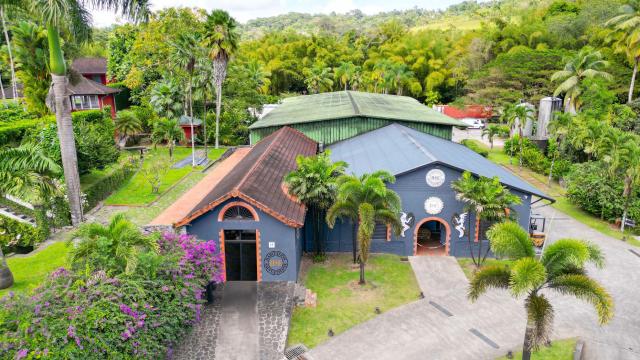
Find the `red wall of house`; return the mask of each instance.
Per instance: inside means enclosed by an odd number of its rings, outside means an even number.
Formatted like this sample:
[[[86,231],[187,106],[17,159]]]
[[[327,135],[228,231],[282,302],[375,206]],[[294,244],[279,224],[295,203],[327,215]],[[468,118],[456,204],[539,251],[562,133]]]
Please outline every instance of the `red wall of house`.
[[[105,106],[111,106],[111,117],[114,118],[116,117],[116,111],[115,102],[114,98],[112,94],[108,95],[102,96],[98,99],[100,100],[100,105],[101,109]]]

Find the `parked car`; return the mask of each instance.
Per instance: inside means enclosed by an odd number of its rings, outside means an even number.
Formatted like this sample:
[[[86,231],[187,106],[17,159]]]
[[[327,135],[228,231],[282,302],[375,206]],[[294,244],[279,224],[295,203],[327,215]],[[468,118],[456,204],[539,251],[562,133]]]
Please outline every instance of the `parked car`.
[[[466,118],[461,120],[463,123],[467,124],[469,129],[483,129],[486,125],[483,120],[479,119],[470,118]]]

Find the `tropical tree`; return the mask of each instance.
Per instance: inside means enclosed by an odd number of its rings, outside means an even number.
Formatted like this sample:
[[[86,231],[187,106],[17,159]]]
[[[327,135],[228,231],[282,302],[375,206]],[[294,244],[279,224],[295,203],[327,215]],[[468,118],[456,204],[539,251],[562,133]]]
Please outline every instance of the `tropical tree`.
[[[125,141],[128,137],[142,132],[143,126],[141,119],[140,120],[134,111],[128,110],[122,110],[117,113],[115,121],[115,127],[116,131],[120,134],[121,141]]]
[[[555,112],[552,119],[548,125],[548,131],[556,145],[556,148],[553,155],[549,172],[548,184],[551,184],[555,162],[559,153],[564,147],[564,142],[570,129],[571,125],[573,121],[573,116],[569,113]]]
[[[485,127],[482,131],[481,136],[484,137],[486,136],[490,144],[490,148],[493,149],[494,143],[494,137],[499,136],[503,133],[499,125],[493,124],[492,124],[487,127]]]
[[[184,108],[183,103],[181,100],[183,97],[179,87],[173,81],[163,81],[158,83],[152,88],[149,101],[150,105],[153,107],[155,112],[161,116],[174,119],[180,116]]]
[[[564,99],[565,105],[569,105],[571,113],[575,113],[580,108],[581,104],[580,97],[584,80],[599,78],[606,80],[612,80],[612,75],[603,70],[608,66],[608,62],[604,60],[601,53],[586,45],[573,57],[569,59],[565,65],[563,70],[556,71],[551,77],[551,82],[560,82],[554,93],[554,97],[564,93]]]
[[[517,118],[515,114],[515,110],[518,104],[514,104],[506,104],[503,108],[500,115],[500,123],[506,123],[511,132],[516,123]],[[509,164],[512,165],[513,153],[513,146],[511,146],[509,150]]]
[[[166,142],[169,148],[169,154],[171,160],[173,156],[173,150],[175,146],[176,141],[184,141],[185,137],[184,132],[179,125],[177,120],[171,119],[162,118],[155,122],[154,124],[151,136],[152,141],[155,145],[161,142]]]
[[[548,291],[555,292],[561,295],[570,295],[590,303],[596,310],[600,324],[606,324],[614,314],[612,297],[599,283],[587,275],[586,264],[591,263],[598,267],[602,267],[605,260],[600,249],[595,245],[578,239],[561,239],[545,247],[541,257],[537,259],[529,234],[517,224],[512,222],[494,224],[488,233],[492,251],[499,257],[513,260],[513,264],[486,266],[475,273],[470,283],[468,296],[471,301],[475,301],[491,288],[506,289],[515,297],[525,296],[524,304],[527,315],[527,321],[524,339],[522,360],[531,359],[531,352],[548,341],[552,328],[554,310],[546,293]]]
[[[619,14],[608,20],[605,25],[613,28],[614,30],[610,40],[613,40],[615,50],[626,54],[633,64],[633,68],[628,95],[628,102],[632,102],[638,68],[638,64],[640,60],[640,2],[636,0],[632,0],[621,6],[619,10]]]
[[[203,121],[203,137],[204,153],[205,158],[208,158],[208,144],[209,138],[207,130],[208,104],[209,95],[213,94],[214,90],[214,76],[213,69],[207,57],[201,56],[196,60],[196,68],[197,70],[193,79],[195,87],[193,93],[193,97],[198,100],[202,101],[203,107],[202,117]]]
[[[338,191],[335,203],[329,209],[326,216],[326,220],[330,228],[334,227],[337,218],[342,217],[351,219],[357,225],[358,258],[360,266],[360,284],[365,285],[365,266],[368,260],[371,241],[376,224],[380,223],[392,227],[394,233],[399,234],[401,227],[399,216],[401,205],[400,197],[394,191],[387,188],[386,183],[395,183],[395,177],[386,171],[381,170],[370,174],[365,174],[359,177],[354,175],[343,175],[338,178]],[[356,247],[354,243],[354,252]]]
[[[257,90],[262,94],[267,94],[270,86],[271,82],[270,78],[272,74],[268,69],[259,62],[254,60],[247,63],[246,68],[248,72],[249,78],[258,85]]]
[[[306,68],[302,71],[305,77],[304,82],[308,89],[310,93],[315,94],[325,91],[330,90],[333,85],[331,74],[331,69],[322,65],[315,65],[311,68]]]
[[[17,6],[26,9],[38,20],[46,26],[49,52],[49,69],[53,78],[47,103],[56,118],[62,156],[63,167],[71,213],[72,224],[77,225],[82,221],[83,217],[80,193],[80,183],[72,121],[71,120],[71,105],[67,90],[68,82],[66,64],[62,50],[60,32],[67,31],[74,35],[75,41],[84,42],[89,38],[91,32],[89,11],[86,7],[88,2],[79,0],[29,0],[25,1],[7,0],[0,0],[0,6]],[[95,0],[90,2],[94,8],[117,11],[134,21],[147,19],[149,2],[134,0]]]
[[[347,164],[342,161],[333,163],[330,158],[330,151],[328,150],[320,154],[308,157],[300,156],[296,157],[297,169],[288,174],[285,178],[285,182],[289,193],[295,197],[309,208],[313,221],[314,242],[316,247],[316,253],[319,255],[323,253],[323,247],[324,237],[321,220],[325,217],[326,210],[334,203],[338,186],[337,181],[338,177],[343,174]]]
[[[213,67],[214,82],[216,90],[216,125],[215,148],[219,148],[219,126],[222,95],[222,85],[226,77],[227,67],[229,61],[232,55],[237,51],[239,36],[236,29],[237,23],[235,19],[229,16],[228,12],[221,10],[213,10],[207,17],[204,28],[204,42],[205,46],[208,50],[209,57],[212,61]]]
[[[359,67],[350,62],[341,62],[339,66],[333,69],[334,76],[343,86],[345,91],[348,90],[349,86],[352,80],[359,70]]]
[[[525,104],[519,104],[514,107],[512,115],[516,125],[518,129],[519,139],[519,167],[522,168],[523,164],[524,142],[524,127],[528,121],[534,121],[534,114],[535,110],[529,107]]]
[[[483,255],[483,240],[484,234],[482,225],[482,221],[486,220],[495,222],[504,220],[514,215],[513,206],[521,203],[520,198],[512,193],[504,186],[500,182],[498,177],[491,178],[481,177],[477,178],[469,172],[465,171],[460,178],[452,182],[451,188],[456,192],[456,200],[463,202],[465,211],[474,215],[476,226],[478,245],[474,246],[471,236],[471,231],[467,231],[470,252],[472,260],[478,269],[483,264],[488,254],[490,248],[487,248]],[[471,228],[471,216],[468,216],[469,228]],[[476,248],[477,254],[474,254],[474,247]]]
[[[76,269],[103,270],[111,274],[125,273],[130,274],[134,272],[138,264],[138,253],[145,251],[158,251],[158,245],[156,239],[152,236],[144,236],[134,223],[129,221],[123,213],[119,213],[112,218],[107,226],[97,223],[83,224],[75,234],[78,240],[70,251],[70,264]]]
[[[600,120],[589,117],[581,116],[577,116],[574,121],[568,137],[568,140],[571,145],[578,150],[582,150],[587,156],[588,160],[590,160],[597,154],[603,134],[607,125]]]
[[[0,1],[0,20],[2,25],[2,29],[4,36],[5,43],[6,43],[9,60],[11,79],[11,86],[13,99],[18,99],[18,93],[17,82],[14,59],[13,55],[11,42],[9,36],[5,16],[5,11],[3,1]],[[5,98],[4,89],[3,87],[2,92],[3,99]],[[4,0],[4,2],[8,2],[10,0]]]

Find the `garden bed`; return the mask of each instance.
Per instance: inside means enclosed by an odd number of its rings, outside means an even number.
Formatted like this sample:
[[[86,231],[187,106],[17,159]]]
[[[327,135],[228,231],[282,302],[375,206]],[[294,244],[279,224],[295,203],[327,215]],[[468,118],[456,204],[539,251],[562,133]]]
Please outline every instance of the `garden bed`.
[[[402,261],[400,257],[395,255],[381,254],[372,255],[366,268],[367,285],[363,286],[358,285],[359,268],[353,264],[351,252],[340,254],[330,254],[323,264],[313,264],[308,257],[304,257],[304,264],[310,264],[308,268],[301,272],[301,280],[306,287],[317,294],[317,306],[313,308],[296,308],[293,313],[289,334],[288,344],[302,343],[311,348],[327,340],[329,328],[337,335],[358,324],[366,321],[376,316],[376,306],[383,312],[407,303],[418,300],[420,292],[418,284],[410,264]]]
[[[537,351],[532,353],[531,360],[573,360],[573,355],[577,340],[575,339],[566,339],[562,340],[552,341],[551,346],[543,346]],[[513,355],[513,359],[517,360],[522,359],[522,352],[518,352]],[[509,359],[505,356],[495,360],[505,360]]]
[[[468,280],[472,280],[471,279],[476,270],[476,267],[471,258],[456,258],[457,261]],[[509,265],[514,262],[511,260],[500,260],[493,258],[487,258],[482,265],[482,267],[497,265]]]

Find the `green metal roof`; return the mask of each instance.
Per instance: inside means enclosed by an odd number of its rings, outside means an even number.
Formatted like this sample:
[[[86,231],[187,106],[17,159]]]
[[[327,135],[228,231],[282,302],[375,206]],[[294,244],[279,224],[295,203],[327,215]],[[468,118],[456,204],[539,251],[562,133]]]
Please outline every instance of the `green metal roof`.
[[[251,125],[250,129],[314,122],[332,119],[356,117],[364,117],[397,120],[466,127],[464,123],[440,113],[420,103],[411,97],[352,91],[341,91],[293,97],[284,99],[281,104],[257,122]]]

